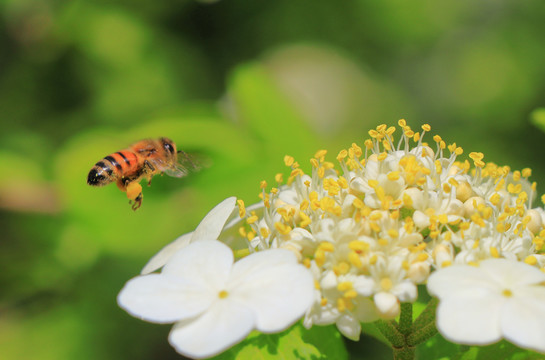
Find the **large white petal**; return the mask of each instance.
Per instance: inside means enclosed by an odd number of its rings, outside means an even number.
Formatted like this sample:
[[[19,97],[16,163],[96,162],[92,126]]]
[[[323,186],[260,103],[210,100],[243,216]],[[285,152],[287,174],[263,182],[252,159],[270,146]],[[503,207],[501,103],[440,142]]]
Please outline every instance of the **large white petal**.
[[[191,281],[191,279],[183,279],[165,276],[161,274],[149,274],[151,275],[139,276],[128,281],[117,297],[118,305],[124,309],[132,315],[147,321],[159,323],[170,323],[193,317],[200,314],[209,307],[212,302],[216,299],[217,294],[210,291],[207,287],[200,283]]]
[[[232,250],[227,246],[219,241],[215,240],[202,240],[189,245],[184,249],[174,254],[164,267],[162,273],[167,275],[190,279],[201,282],[213,290],[220,291],[224,289],[233,265],[234,257]]]
[[[175,252],[182,248],[186,247],[190,242],[193,232],[182,235],[178,238],[161,249],[157,254],[152,257],[141,271],[142,275],[148,274],[160,268],[165,265]]]
[[[541,282],[545,282],[545,273],[534,267],[519,261],[512,261],[504,259],[490,259],[481,262],[479,267],[489,274],[490,277],[494,279],[497,283],[509,285],[514,284],[520,285],[531,284],[536,284]]]
[[[251,307],[257,313],[256,328],[263,332],[277,332],[287,328],[303,315],[312,305],[314,298],[314,280],[309,270],[296,262],[296,257],[291,251],[282,249],[275,249],[252,254],[235,263],[229,282],[228,290],[233,297]]]
[[[457,343],[472,345],[484,345],[493,343],[501,339],[500,316],[500,311],[503,303],[499,297],[460,296],[462,297],[452,296],[445,299],[440,300],[437,311],[437,328],[442,335],[448,340]]]
[[[190,244],[192,242],[204,239],[217,240],[226,222],[233,211],[236,203],[236,197],[230,197],[221,202],[206,215],[197,227],[195,231],[185,234],[181,236],[161,249],[158,253],[151,258],[142,270],[140,274],[148,274],[164,266],[173,255],[174,253]]]
[[[193,358],[204,358],[213,356],[218,354],[241,341],[250,333],[254,326],[255,322],[255,318],[254,313],[243,305],[226,298],[215,302],[205,314],[191,321],[182,322],[175,325],[169,335],[169,343],[181,354]]]
[[[476,291],[482,293],[497,292],[497,284],[492,283],[490,276],[484,271],[478,267],[460,264],[461,265],[453,265],[446,268],[439,269],[432,273],[428,279],[427,287],[430,294],[441,299],[447,296],[454,294],[458,296],[465,294],[471,294]]]
[[[528,348],[545,353],[545,314],[545,287],[535,287],[526,291],[519,291],[511,298],[506,302],[505,306],[502,310],[502,320],[501,325],[503,334],[506,339],[519,346],[524,348]]]
[[[229,197],[214,207],[202,220],[195,230],[191,239],[191,242],[198,241],[204,239],[217,239],[234,209],[236,204],[236,197]]]

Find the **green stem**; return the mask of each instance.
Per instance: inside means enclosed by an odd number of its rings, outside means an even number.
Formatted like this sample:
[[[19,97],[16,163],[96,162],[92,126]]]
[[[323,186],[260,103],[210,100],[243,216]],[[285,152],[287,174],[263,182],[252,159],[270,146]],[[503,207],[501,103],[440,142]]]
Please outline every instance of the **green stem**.
[[[394,360],[414,360],[415,354],[416,346],[426,341],[437,333],[435,325],[435,311],[439,300],[432,298],[425,309],[413,323],[413,308],[411,303],[401,303],[401,311],[399,320],[399,324],[394,321],[386,321],[380,320],[375,322],[375,325],[378,329],[388,340],[392,345]]]
[[[435,318],[436,310],[438,303],[438,298],[431,298],[425,309],[424,309],[415,321],[412,328],[417,329],[422,328],[426,326],[430,323],[435,323]]]
[[[414,360],[415,358],[415,347],[413,346],[405,346],[401,348],[399,348],[393,347],[393,356],[394,360]]]
[[[396,322],[392,321],[379,320],[374,323],[378,329],[386,338],[392,345],[394,347],[402,347],[405,343],[404,335],[399,331]]]
[[[401,310],[399,322],[399,330],[405,337],[409,335],[411,333],[413,321],[413,310],[412,303],[401,303]]]
[[[416,330],[416,331],[411,334],[406,338],[407,344],[411,346],[415,346],[426,341],[438,333],[437,329],[433,321],[425,326]]]

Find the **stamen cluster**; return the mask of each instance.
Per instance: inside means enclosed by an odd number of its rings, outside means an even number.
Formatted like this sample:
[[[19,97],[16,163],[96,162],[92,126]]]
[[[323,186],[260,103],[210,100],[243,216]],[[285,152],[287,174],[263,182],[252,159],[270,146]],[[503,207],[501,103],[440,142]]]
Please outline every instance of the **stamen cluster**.
[[[265,180],[261,184],[262,207],[254,211],[247,211],[242,200],[238,201],[240,218],[243,222],[238,234],[247,240],[251,252],[283,247],[292,250],[301,262],[313,273],[316,291],[315,305],[306,313],[305,325],[336,323],[342,333],[355,340],[359,335],[359,322],[396,317],[400,311],[400,302],[414,302],[417,295],[416,285],[426,282],[431,270],[456,263],[475,264],[490,258],[505,258],[544,268],[545,213],[542,208],[532,208],[531,204],[537,185],[528,181],[532,170],[512,171],[509,167],[483,162],[483,153],[471,152],[468,159],[460,160],[463,150],[454,143],[447,145],[438,134],[430,145],[422,140],[431,127],[423,124],[421,133],[414,131],[401,119],[398,123],[402,133],[397,141],[394,137],[395,127],[380,126],[369,132],[370,138],[365,141],[363,148],[355,144],[339,152],[334,163],[326,160],[327,150],[319,150],[310,161],[312,169],[310,174],[305,173],[293,157],[287,156],[283,159],[290,171],[284,183],[284,174],[276,174],[276,186],[269,189]]]

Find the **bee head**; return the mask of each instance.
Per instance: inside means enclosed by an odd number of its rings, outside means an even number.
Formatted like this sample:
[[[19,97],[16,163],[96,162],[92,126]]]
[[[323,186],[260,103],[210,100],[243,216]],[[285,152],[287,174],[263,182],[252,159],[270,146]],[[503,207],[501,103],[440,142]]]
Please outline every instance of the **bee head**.
[[[160,139],[161,144],[168,158],[175,158],[177,157],[177,153],[176,146],[173,141],[165,137],[164,137]]]

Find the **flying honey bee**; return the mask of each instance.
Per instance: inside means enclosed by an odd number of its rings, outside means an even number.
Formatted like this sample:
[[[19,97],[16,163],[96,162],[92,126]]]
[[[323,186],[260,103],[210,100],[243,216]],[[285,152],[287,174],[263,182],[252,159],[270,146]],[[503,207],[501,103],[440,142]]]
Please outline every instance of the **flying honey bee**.
[[[140,181],[145,178],[150,186],[153,175],[165,173],[170,176],[181,177],[187,175],[189,168],[196,168],[190,157],[185,152],[176,149],[174,142],[167,138],[163,137],[158,139],[148,139],[139,141],[128,148],[111,154],[96,163],[90,171],[87,178],[87,183],[92,186],[104,186],[115,181],[119,189],[126,193],[133,210],[137,210],[141,205],[143,197]]]

